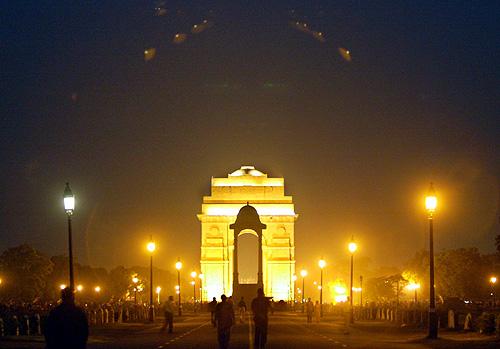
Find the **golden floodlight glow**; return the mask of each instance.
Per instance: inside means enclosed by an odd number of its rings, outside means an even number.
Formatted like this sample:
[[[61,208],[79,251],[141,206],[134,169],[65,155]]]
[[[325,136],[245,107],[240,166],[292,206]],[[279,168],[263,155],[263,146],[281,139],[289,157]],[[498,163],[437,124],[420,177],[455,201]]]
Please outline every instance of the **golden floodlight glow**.
[[[61,290],[65,289],[67,286],[64,284],[60,284],[59,287]]]
[[[156,288],[156,292],[158,295],[161,291],[161,288],[162,287],[158,286]]]
[[[137,282],[138,284],[139,279],[135,276],[132,277],[132,282],[136,284]]]
[[[196,278],[197,276],[197,272],[196,271],[192,271],[190,275],[191,275],[192,278]]]
[[[490,279],[490,283],[495,284],[497,281],[497,277],[496,276],[492,276]]]
[[[307,276],[308,272],[307,274],[307,270],[303,269],[300,271],[300,274],[303,278]]]
[[[175,285],[175,290],[179,290],[180,289],[179,285]]]
[[[3,281],[1,277],[0,280],[0,285],[1,285]]]
[[[83,286],[81,284],[76,287],[77,291],[81,292],[83,290]]]
[[[95,292],[99,293],[101,291],[101,287],[99,286],[97,286],[94,288]]]
[[[175,268],[178,270],[180,270],[182,267],[182,263],[181,261],[177,261],[175,264]]]
[[[150,252],[154,252],[156,248],[156,246],[154,242],[152,241],[150,241],[147,245],[147,250]]]
[[[320,261],[319,259],[318,265],[322,270],[326,265],[326,261],[322,259]]]
[[[426,209],[430,214],[434,213],[437,207],[437,198],[435,194],[435,189],[434,191],[433,183],[431,183],[430,186],[428,193],[425,199],[425,205]]]
[[[413,290],[420,289],[420,284],[416,283],[411,283],[407,285],[406,288],[411,291]]]
[[[356,252],[357,248],[357,244],[353,241],[351,241],[348,246],[349,251],[352,253]]]

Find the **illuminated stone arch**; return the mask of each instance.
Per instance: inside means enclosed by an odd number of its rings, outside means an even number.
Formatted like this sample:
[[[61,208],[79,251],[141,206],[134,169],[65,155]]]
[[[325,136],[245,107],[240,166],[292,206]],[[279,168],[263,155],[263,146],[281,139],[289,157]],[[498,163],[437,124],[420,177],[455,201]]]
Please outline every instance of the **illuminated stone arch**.
[[[234,233],[233,267],[233,294],[237,299],[242,295],[248,296],[248,300],[252,295],[256,295],[257,288],[263,288],[262,251],[262,230],[266,229],[266,225],[262,223],[256,209],[248,204],[242,207],[238,213],[235,223],[231,224],[230,227]],[[247,234],[248,230],[254,231],[258,238],[258,265],[257,284],[253,285],[251,284],[241,285],[239,281],[238,264],[238,238],[242,232]]]
[[[211,177],[211,194],[203,197],[201,211],[197,216],[201,224],[200,270],[204,275],[202,290],[202,300],[208,301],[215,297],[219,297],[223,293],[227,295],[235,294],[233,290],[234,278],[234,266],[237,261],[234,257],[235,243],[239,235],[235,236],[234,230],[229,227],[236,222],[239,212],[249,202],[258,214],[261,224],[267,225],[257,237],[260,244],[262,267],[261,283],[267,296],[272,296],[276,300],[291,300],[295,299],[293,276],[295,272],[295,222],[299,216],[295,212],[292,196],[285,195],[284,178],[278,177],[271,177],[251,166],[243,166],[224,177]],[[240,257],[244,251],[240,249]]]

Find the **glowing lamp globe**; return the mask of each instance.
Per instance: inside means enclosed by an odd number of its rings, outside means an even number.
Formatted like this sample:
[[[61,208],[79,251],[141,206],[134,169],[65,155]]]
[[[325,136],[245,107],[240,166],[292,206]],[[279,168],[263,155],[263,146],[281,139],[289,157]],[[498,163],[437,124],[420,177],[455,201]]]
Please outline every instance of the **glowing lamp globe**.
[[[192,271],[190,275],[191,275],[192,278],[196,278],[197,276],[197,272],[193,271]]]
[[[175,265],[175,267],[178,271],[179,270],[182,268],[182,262],[178,261],[177,261]]]
[[[303,278],[307,276],[307,270],[303,269],[300,273]]]
[[[319,259],[318,265],[322,270],[326,265],[326,261],[322,259],[320,261]]]
[[[137,282],[138,284],[139,279],[135,276],[133,277],[132,278],[132,282],[136,284]]]
[[[497,281],[497,277],[493,276],[490,278],[490,283],[495,284]]]
[[[154,252],[156,248],[155,243],[151,241],[151,243],[150,241],[147,245],[147,250],[152,253],[153,252]]]
[[[428,193],[425,199],[425,206],[427,211],[432,214],[433,213],[434,213],[437,207],[437,197],[436,197],[434,188],[432,183],[431,182],[430,187]]]
[[[352,253],[356,252],[357,248],[357,244],[355,242],[351,241],[348,246],[349,251]]]
[[[66,187],[65,188],[63,197],[64,205],[65,210],[68,215],[72,215],[75,207],[75,198],[69,186],[69,183],[66,183]]]
[[[96,286],[94,289],[96,293],[99,293],[101,291],[101,287],[100,286]]]

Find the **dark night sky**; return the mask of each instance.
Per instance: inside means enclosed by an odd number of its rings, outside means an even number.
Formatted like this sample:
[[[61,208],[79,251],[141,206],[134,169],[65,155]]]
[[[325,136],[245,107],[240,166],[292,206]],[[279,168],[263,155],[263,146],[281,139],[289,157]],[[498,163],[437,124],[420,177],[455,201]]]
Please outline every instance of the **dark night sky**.
[[[1,7],[1,125],[0,250],[27,242],[49,254],[66,253],[66,223],[61,200],[65,182],[69,180],[78,202],[74,222],[76,255],[79,262],[108,267],[148,263],[142,245],[152,233],[159,242],[158,265],[169,269],[178,255],[190,266],[196,266],[199,258],[199,214],[202,196],[209,194],[210,176],[224,176],[243,165],[251,164],[272,176],[284,176],[287,194],[293,196],[300,217],[296,224],[297,266],[310,266],[321,255],[335,264],[345,259],[345,244],[353,233],[360,242],[360,254],[380,265],[400,264],[426,245],[427,224],[421,201],[431,180],[435,183],[441,205],[436,221],[436,249],[476,246],[486,253],[494,250],[494,237],[498,232],[500,122],[499,118],[500,2],[371,1],[349,2],[257,2],[250,6],[235,2],[166,2],[167,15],[154,17],[154,1],[7,2]],[[187,32],[206,17],[215,25],[180,44],[172,43],[173,34]],[[325,43],[288,25],[294,18],[325,34]],[[155,58],[145,63],[142,51],[152,46],[158,50]],[[346,62],[338,53],[339,46],[351,50],[352,62]]]

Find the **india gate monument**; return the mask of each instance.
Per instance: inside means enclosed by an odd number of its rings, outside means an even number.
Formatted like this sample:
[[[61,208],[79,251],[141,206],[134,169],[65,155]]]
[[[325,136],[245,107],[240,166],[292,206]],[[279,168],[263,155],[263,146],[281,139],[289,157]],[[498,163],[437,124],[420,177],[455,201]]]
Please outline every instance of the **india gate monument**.
[[[267,296],[271,296],[277,301],[294,299],[295,250],[294,235],[294,224],[298,216],[295,212],[292,197],[285,195],[284,178],[272,178],[251,166],[242,166],[241,168],[229,174],[227,178],[211,178],[211,195],[203,197],[202,208],[198,218],[201,223],[201,271],[204,275],[203,300],[211,300],[213,296],[219,298],[221,294],[233,295],[236,301],[241,295],[247,299],[253,298],[258,287],[262,287]],[[250,252],[242,246],[252,246],[256,247]]]

